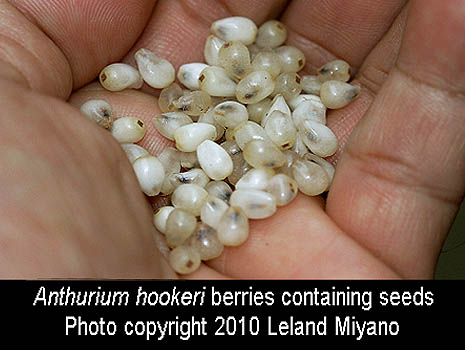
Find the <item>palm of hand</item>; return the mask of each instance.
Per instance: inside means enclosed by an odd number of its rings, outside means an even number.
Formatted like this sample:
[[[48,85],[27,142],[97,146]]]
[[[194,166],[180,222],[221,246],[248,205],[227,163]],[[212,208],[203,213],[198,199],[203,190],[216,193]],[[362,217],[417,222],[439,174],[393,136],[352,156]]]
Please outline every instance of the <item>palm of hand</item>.
[[[227,277],[250,278],[352,278],[431,277],[441,244],[463,196],[465,167],[464,114],[465,69],[461,63],[465,57],[465,6],[458,0],[444,4],[431,0],[408,4],[404,1],[360,3],[338,1],[319,3],[296,1],[285,6],[284,1],[160,1],[154,6],[152,1],[83,1],[71,9],[57,1],[11,1],[21,12],[9,4],[1,4],[8,15],[2,30],[11,41],[24,40],[23,45],[10,44],[17,61],[1,55],[0,73],[8,79],[0,81],[5,115],[15,115],[15,124],[1,118],[2,165],[11,170],[2,172],[0,211],[4,225],[0,238],[2,249],[0,274],[17,276],[108,277],[174,277],[154,246],[151,211],[122,152],[111,136],[91,125],[70,106],[56,98],[68,99],[72,86],[75,91],[68,101],[77,106],[89,98],[104,98],[113,105],[117,116],[136,115],[148,121],[159,109],[149,90],[108,93],[93,83],[83,88],[106,64],[122,60],[133,63],[133,54],[139,47],[147,47],[169,59],[174,65],[201,60],[204,39],[208,33],[208,23],[220,17],[244,15],[259,23],[280,13],[289,30],[289,43],[302,49],[307,57],[307,73],[337,56],[358,67],[355,79],[362,85],[362,95],[352,105],[329,115],[328,123],[346,147],[335,156],[339,161],[335,179],[326,201],[301,196],[267,220],[253,222],[249,239],[242,247],[227,249],[221,257],[202,267],[191,278]],[[167,144],[152,128],[141,144],[156,154]],[[22,88],[21,83],[28,85],[41,94]]]

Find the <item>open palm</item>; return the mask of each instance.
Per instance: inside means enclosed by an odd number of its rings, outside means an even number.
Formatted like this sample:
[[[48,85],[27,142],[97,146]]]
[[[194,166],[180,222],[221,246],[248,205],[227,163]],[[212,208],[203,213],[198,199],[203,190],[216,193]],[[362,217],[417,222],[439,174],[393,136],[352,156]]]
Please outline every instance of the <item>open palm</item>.
[[[289,27],[288,43],[299,47],[307,56],[306,73],[313,74],[316,68],[334,58],[343,58],[355,68],[355,79],[362,87],[360,97],[346,108],[328,113],[328,124],[335,132],[342,146],[332,159],[338,162],[334,181],[326,200],[301,196],[268,219],[252,221],[250,239],[240,247],[226,249],[222,256],[201,267],[191,278],[428,278],[432,276],[439,250],[465,194],[465,2],[461,0],[440,1],[370,0],[285,1],[141,0],[85,0],[81,1],[37,0],[1,0],[0,5],[0,100],[2,108],[0,115],[0,275],[20,277],[131,277],[170,278],[175,276],[155,247],[151,207],[139,189],[130,165],[111,135],[95,127],[74,108],[90,98],[102,98],[112,103],[116,116],[135,115],[149,121],[159,111],[154,90],[147,88],[110,93],[92,82],[106,64],[122,61],[134,64],[133,54],[139,48],[146,47],[168,59],[176,66],[202,60],[204,41],[209,32],[209,23],[219,18],[236,15],[249,17],[259,24],[270,18],[279,18]],[[157,155],[168,143],[151,126],[141,145]]]

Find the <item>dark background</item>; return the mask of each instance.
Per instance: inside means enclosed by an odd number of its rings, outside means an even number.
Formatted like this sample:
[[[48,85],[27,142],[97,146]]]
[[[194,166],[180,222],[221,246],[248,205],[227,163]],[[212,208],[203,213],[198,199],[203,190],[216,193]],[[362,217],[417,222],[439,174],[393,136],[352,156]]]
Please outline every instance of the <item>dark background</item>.
[[[465,202],[463,202],[459,213],[450,231],[441,253],[436,270],[435,277],[437,279],[465,279]]]
[[[11,340],[17,343],[49,344],[53,343],[82,344],[129,344],[137,346],[164,346],[172,344],[192,344],[211,347],[213,343],[226,344],[258,344],[270,343],[288,346],[294,342],[306,345],[317,343],[359,344],[364,343],[377,344],[415,342],[415,344],[434,341],[445,342],[453,342],[454,338],[461,340],[465,307],[465,281],[459,281],[209,281],[27,281],[2,281],[0,287],[1,315],[2,323],[0,330],[4,341]],[[204,285],[209,291],[212,286],[221,291],[248,291],[250,286],[255,291],[273,291],[275,302],[273,306],[211,306],[208,291],[204,306],[175,306],[135,307],[134,302],[139,285],[147,291],[155,290],[160,293],[165,290],[172,290],[174,285],[179,290],[201,290]],[[63,286],[70,286],[74,290],[96,290],[98,285],[104,290],[128,290],[131,295],[129,306],[112,307],[78,306],[31,306],[41,285],[48,290],[58,290]],[[126,320],[174,320],[177,315],[182,320],[206,317],[208,322],[207,337],[192,336],[189,341],[183,341],[175,336],[167,337],[159,342],[155,337],[148,341],[143,336],[125,336],[123,327]],[[360,306],[282,306],[280,296],[283,291],[303,291],[316,289],[330,291],[333,285],[338,290],[346,290],[347,285],[352,290],[370,290],[373,294],[373,309],[364,312]],[[365,336],[359,341],[353,336],[334,336],[334,318],[336,316],[355,316],[358,321],[382,320],[399,322],[401,332],[396,336]],[[267,336],[266,318],[271,315],[275,321],[289,320],[290,316],[300,320],[321,320],[325,315],[328,319],[328,336]],[[80,316],[87,321],[98,320],[101,316],[106,320],[114,320],[118,325],[118,333],[114,336],[65,336],[65,320],[66,316]],[[242,316],[257,316],[261,319],[259,336],[241,335],[239,330],[235,336],[213,336],[217,327],[215,320],[216,316],[234,316],[238,319]],[[415,292],[420,291],[422,287],[424,291],[431,291],[434,295],[434,303],[430,306],[379,306],[378,296],[381,291]]]

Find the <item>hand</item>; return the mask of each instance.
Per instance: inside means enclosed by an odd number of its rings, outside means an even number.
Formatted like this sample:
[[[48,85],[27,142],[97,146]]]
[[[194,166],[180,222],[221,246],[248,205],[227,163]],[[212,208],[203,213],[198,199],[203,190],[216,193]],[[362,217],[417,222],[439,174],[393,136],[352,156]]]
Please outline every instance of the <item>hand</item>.
[[[155,247],[151,207],[139,189],[130,165],[110,134],[94,126],[74,108],[89,98],[103,98],[112,103],[116,116],[137,115],[148,121],[158,112],[157,102],[150,88],[110,93],[91,82],[106,64],[121,61],[134,63],[133,54],[139,47],[146,47],[170,60],[176,66],[202,59],[203,45],[212,20],[233,15],[248,16],[257,23],[280,15],[289,32],[288,43],[299,47],[307,56],[307,73],[336,57],[344,59],[355,68],[355,79],[362,87],[361,96],[345,109],[329,112],[328,123],[338,136],[342,147],[332,160],[338,161],[335,179],[326,200],[301,196],[267,220],[252,221],[250,238],[243,246],[226,249],[221,257],[203,266],[189,278],[431,278],[443,242],[465,192],[465,4],[462,0],[382,1],[221,1],[113,0],[66,2],[55,0],[1,0],[0,102],[2,109],[0,120],[0,221],[0,275],[6,277],[130,277],[171,278],[175,276]],[[152,127],[141,144],[157,155],[168,143],[160,138]]]

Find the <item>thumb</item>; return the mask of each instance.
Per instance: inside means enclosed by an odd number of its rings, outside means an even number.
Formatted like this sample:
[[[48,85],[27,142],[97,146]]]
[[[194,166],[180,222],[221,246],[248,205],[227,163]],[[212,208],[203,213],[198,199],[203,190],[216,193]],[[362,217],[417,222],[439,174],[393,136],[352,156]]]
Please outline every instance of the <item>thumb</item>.
[[[155,2],[148,0],[105,0],[95,1],[91,0],[75,1],[45,0],[13,0],[0,2],[0,10],[2,17],[0,24],[0,34],[2,38],[0,53],[0,72],[7,78],[18,81],[38,91],[63,98],[67,98],[73,89],[80,87],[95,78],[102,67],[111,62],[120,60],[133,44],[142,31],[150,15]]]
[[[431,276],[443,241],[457,212],[465,191],[465,61],[465,2],[461,0],[447,1],[423,0],[412,1],[401,49],[396,65],[365,117],[354,131],[338,167],[327,205],[328,213],[342,229],[371,250],[381,259],[405,277],[425,278]]]

